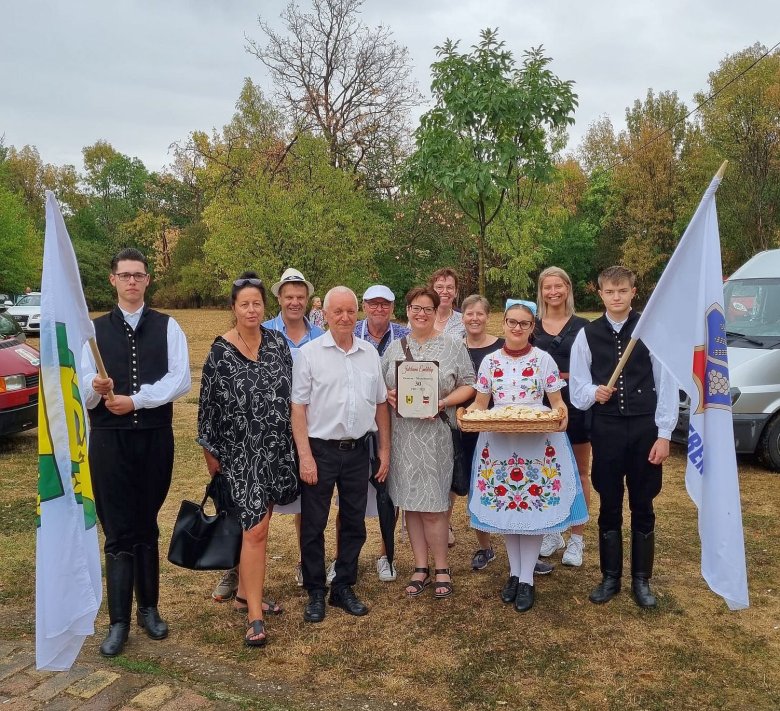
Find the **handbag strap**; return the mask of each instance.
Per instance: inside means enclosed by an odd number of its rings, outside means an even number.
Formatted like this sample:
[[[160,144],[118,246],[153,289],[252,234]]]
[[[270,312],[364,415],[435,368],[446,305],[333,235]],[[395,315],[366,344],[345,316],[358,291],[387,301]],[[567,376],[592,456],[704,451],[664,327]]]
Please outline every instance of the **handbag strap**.
[[[560,333],[554,337],[547,351],[550,355],[551,354],[556,351],[560,346],[565,337],[567,336],[573,327],[573,323],[574,317],[572,316],[567,323]]]

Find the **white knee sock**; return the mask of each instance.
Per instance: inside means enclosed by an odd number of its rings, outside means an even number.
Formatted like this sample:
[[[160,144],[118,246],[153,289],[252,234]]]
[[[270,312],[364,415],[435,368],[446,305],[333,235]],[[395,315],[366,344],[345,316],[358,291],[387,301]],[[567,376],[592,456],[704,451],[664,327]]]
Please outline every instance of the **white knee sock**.
[[[520,553],[520,572],[518,576],[520,582],[527,583],[533,586],[534,582],[533,576],[534,572],[534,568],[538,559],[541,548],[543,535],[517,535],[516,538],[520,539],[519,543]]]

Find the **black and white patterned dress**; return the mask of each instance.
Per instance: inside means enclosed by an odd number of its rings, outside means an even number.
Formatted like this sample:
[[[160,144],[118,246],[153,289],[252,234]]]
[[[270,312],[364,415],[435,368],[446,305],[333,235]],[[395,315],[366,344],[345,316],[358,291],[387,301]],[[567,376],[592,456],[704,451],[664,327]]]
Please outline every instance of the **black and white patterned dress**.
[[[245,358],[236,347],[221,337],[216,337],[203,368],[198,417],[198,442],[216,457],[227,480],[244,529],[248,530],[260,522],[272,504],[288,504],[298,496],[300,486],[293,446],[290,399],[292,376],[292,356],[283,335],[261,326],[262,341],[257,362]]]

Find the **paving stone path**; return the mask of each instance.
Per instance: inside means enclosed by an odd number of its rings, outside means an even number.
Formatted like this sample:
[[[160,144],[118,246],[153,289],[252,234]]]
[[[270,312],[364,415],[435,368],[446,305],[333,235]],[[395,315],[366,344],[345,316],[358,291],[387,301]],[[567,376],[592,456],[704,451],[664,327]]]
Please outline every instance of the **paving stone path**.
[[[280,684],[259,683],[246,674],[219,663],[196,651],[174,646],[170,641],[166,641],[165,658],[178,670],[168,674],[128,670],[142,667],[144,663],[133,660],[154,659],[159,652],[159,643],[150,646],[146,657],[145,640],[136,637],[136,653],[127,665],[103,659],[96,650],[99,640],[86,643],[72,668],[66,672],[42,672],[35,669],[34,644],[29,641],[0,641],[0,710],[95,711],[208,711],[212,709],[231,711],[254,709],[261,711],[328,711],[337,709],[345,711],[396,711],[400,705],[377,699],[334,698],[303,702],[292,701],[293,689]]]

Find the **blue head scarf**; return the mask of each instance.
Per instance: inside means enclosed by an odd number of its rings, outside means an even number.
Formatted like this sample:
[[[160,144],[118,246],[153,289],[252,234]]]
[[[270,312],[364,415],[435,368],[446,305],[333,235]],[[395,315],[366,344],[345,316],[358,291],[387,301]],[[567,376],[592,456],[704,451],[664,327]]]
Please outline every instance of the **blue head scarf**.
[[[507,298],[505,304],[505,313],[511,307],[517,305],[521,305],[527,307],[531,312],[534,317],[536,317],[537,311],[537,307],[536,302],[520,299]]]

